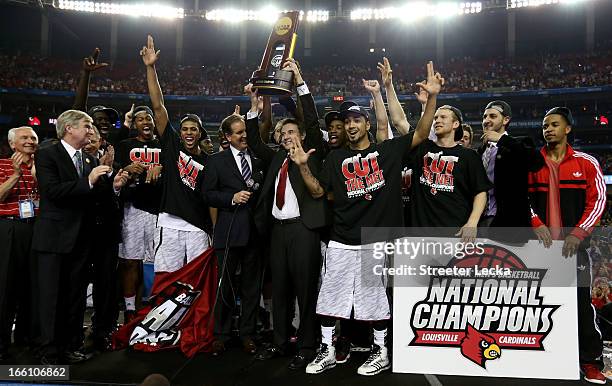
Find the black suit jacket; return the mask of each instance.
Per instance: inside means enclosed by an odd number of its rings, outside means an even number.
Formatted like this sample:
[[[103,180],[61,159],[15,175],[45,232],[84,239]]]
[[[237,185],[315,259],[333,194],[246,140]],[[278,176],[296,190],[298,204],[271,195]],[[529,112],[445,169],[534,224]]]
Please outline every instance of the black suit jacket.
[[[494,169],[494,193],[497,207],[497,211],[492,223],[491,227],[514,227],[531,228],[531,219],[528,195],[528,172],[539,170],[544,164],[544,160],[531,138],[527,137],[521,137],[515,138],[509,135],[503,135],[497,143],[498,149]],[[483,154],[485,147],[479,148],[479,154]]]
[[[40,193],[40,212],[34,227],[34,232],[32,246],[34,250],[52,253],[70,253],[74,248],[83,227],[95,225],[97,202],[115,200],[110,179],[104,175],[91,190],[88,179],[89,174],[94,167],[98,165],[98,160],[91,156],[83,153],[83,160],[84,170],[83,177],[79,178],[73,162],[68,153],[61,142],[57,143],[41,149],[36,153],[36,161],[37,177]]]
[[[256,208],[255,215],[255,222],[258,229],[262,234],[271,227],[272,215],[272,207],[275,195],[275,181],[284,161],[287,157],[287,153],[282,147],[276,152],[264,144],[259,134],[258,118],[247,119],[247,139],[249,146],[257,156],[264,160],[269,167],[266,172],[266,176]],[[330,218],[326,198],[313,199],[305,185],[298,166],[291,162],[288,172],[288,177],[297,199],[303,224],[309,229],[313,230],[327,226]],[[316,152],[311,155],[308,163],[313,174],[317,175],[321,166],[321,161],[327,151],[319,125],[318,117],[313,98],[311,94],[306,94],[298,97],[302,105],[304,117],[303,128],[306,134],[303,145],[305,151],[314,148]]]
[[[228,247],[241,247],[246,245],[255,238],[252,232],[256,232],[253,219],[253,210],[259,195],[259,189],[264,179],[263,169],[264,171],[263,161],[250,152],[252,167],[252,178],[259,187],[255,189],[247,204],[238,206],[232,205],[233,194],[243,190],[249,190],[239,170],[230,148],[209,157],[208,162],[205,166],[204,193],[211,207],[218,208],[217,221],[214,228],[213,246],[220,249],[225,248],[231,221],[235,211]]]

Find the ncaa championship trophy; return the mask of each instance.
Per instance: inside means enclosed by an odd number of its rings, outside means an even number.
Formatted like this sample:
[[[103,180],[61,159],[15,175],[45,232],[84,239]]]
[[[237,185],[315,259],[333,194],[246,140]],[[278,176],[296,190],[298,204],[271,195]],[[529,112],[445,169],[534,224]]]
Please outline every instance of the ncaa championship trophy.
[[[284,95],[292,93],[293,81],[293,72],[282,70],[281,67],[288,57],[292,59],[297,38],[297,31],[299,20],[299,11],[291,11],[289,12],[281,13],[279,18],[276,22],[270,35],[261,63],[260,68],[254,72],[250,80],[253,88],[257,90],[259,95],[274,96]]]

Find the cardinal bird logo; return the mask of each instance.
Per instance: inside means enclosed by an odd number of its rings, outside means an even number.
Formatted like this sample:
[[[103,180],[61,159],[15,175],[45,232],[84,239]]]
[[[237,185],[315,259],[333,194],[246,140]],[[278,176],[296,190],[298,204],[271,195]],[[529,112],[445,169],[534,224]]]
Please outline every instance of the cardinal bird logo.
[[[501,348],[496,343],[495,339],[491,336],[478,331],[472,325],[468,324],[465,337],[462,339],[460,347],[462,355],[485,369],[485,364],[487,360],[494,360],[499,358],[501,354]]]

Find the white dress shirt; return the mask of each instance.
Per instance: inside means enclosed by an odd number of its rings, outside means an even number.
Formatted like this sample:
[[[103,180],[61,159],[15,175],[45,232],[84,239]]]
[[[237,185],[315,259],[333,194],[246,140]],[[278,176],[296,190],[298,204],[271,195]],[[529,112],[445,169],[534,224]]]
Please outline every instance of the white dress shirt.
[[[300,211],[298,201],[294,191],[290,182],[289,173],[287,175],[287,179],[285,189],[285,201],[282,209],[279,209],[276,204],[276,194],[281,172],[282,166],[277,175],[275,179],[274,190],[274,197],[272,209],[272,213],[273,217],[279,220],[283,220],[298,217],[300,216]]]

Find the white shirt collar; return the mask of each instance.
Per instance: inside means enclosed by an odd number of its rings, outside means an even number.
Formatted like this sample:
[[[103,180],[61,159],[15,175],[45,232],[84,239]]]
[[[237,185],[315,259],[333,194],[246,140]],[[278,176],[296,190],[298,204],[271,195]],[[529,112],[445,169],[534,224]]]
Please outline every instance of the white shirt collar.
[[[234,157],[239,157],[239,154],[241,151],[237,149],[231,145],[230,144],[230,148]],[[248,155],[248,152],[246,148],[243,152],[247,155]]]
[[[61,142],[64,147],[68,153],[71,159],[73,158],[75,154],[78,150],[73,147],[68,143],[64,140],[62,138]]]

